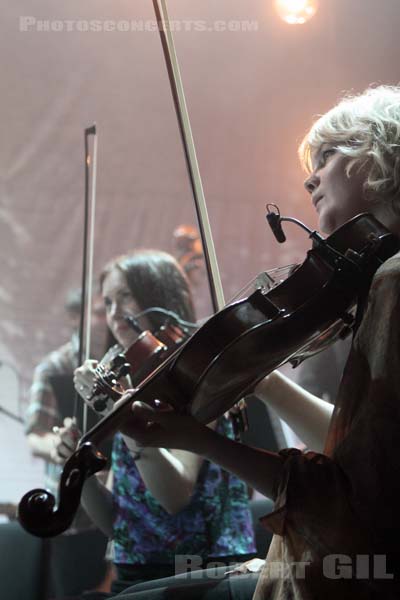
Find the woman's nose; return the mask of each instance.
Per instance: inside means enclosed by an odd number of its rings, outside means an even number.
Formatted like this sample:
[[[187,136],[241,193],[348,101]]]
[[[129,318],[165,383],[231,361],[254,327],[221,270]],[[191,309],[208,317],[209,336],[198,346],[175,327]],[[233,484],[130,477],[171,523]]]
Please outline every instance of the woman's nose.
[[[113,318],[119,318],[121,315],[121,309],[119,303],[115,302],[114,301],[111,305],[109,312],[110,316]]]
[[[304,187],[311,195],[319,185],[319,178],[314,172],[309,175],[309,176],[304,182]]]

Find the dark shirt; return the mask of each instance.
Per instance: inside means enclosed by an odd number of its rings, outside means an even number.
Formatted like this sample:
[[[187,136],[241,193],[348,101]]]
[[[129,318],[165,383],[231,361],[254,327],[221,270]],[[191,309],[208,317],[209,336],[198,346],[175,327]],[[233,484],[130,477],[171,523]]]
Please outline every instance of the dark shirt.
[[[303,453],[297,450],[283,451],[284,469],[274,513],[264,519],[275,534],[254,598],[273,600],[299,599],[332,600],[392,600],[400,598],[400,513],[398,507],[400,490],[400,255],[396,254],[378,270],[373,280],[365,313],[354,340],[341,384],[327,444],[327,454]],[[341,412],[336,407],[352,406],[350,425],[344,429],[341,425]]]

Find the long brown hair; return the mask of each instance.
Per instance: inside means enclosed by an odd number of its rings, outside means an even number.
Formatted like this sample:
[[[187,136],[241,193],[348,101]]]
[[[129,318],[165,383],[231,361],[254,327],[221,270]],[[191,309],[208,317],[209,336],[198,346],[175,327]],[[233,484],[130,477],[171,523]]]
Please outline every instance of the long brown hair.
[[[119,269],[125,277],[128,286],[141,311],[154,307],[160,308],[175,312],[179,317],[186,321],[195,322],[195,315],[189,282],[184,272],[173,256],[165,252],[151,249],[146,249],[119,256],[107,263],[100,275],[99,281],[101,290],[105,278],[112,270]],[[165,320],[165,315],[150,312],[147,316],[153,332],[160,328]]]

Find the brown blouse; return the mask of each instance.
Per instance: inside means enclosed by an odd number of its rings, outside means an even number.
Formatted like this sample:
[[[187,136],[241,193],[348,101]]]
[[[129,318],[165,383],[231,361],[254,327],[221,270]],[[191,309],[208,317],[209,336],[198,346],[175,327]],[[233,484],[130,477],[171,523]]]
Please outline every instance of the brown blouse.
[[[365,312],[353,343],[340,388],[324,454],[286,450],[281,453],[284,459],[284,473],[280,483],[275,512],[263,518],[263,522],[275,533],[253,600],[398,600],[400,596],[400,418],[400,252],[383,264],[373,279]]]

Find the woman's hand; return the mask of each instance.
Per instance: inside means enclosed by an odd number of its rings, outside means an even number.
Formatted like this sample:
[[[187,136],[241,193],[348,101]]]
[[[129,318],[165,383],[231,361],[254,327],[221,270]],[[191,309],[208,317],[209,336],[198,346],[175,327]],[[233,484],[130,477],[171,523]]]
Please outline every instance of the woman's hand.
[[[73,454],[77,447],[81,434],[76,425],[75,419],[67,417],[63,421],[64,426],[60,428],[56,427],[53,428],[54,440],[53,439],[54,447],[51,452],[51,460],[58,464],[64,464],[67,459]]]
[[[129,447],[133,440],[137,450],[144,447],[179,449],[201,454],[207,443],[209,428],[197,421],[194,417],[187,415],[181,415],[175,412],[170,405],[155,400],[152,406],[136,400],[132,404],[132,418],[121,427],[121,431]],[[130,390],[124,394],[120,401],[125,401],[134,394],[134,390]]]
[[[89,359],[84,362],[81,366],[74,371],[74,385],[75,389],[80,396],[86,401],[91,397],[93,390],[95,378],[95,370],[98,364],[98,361]]]

